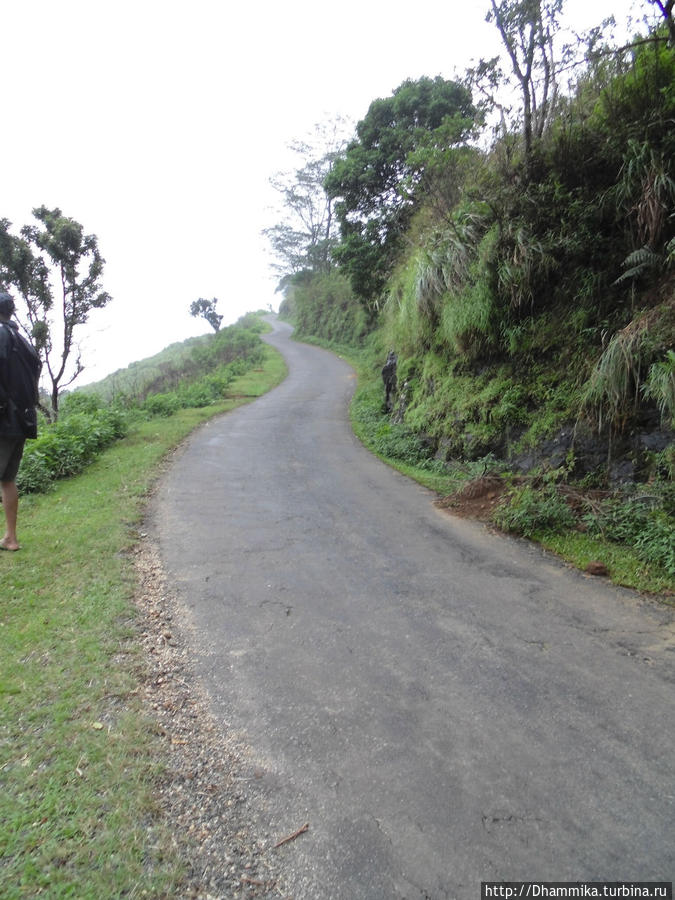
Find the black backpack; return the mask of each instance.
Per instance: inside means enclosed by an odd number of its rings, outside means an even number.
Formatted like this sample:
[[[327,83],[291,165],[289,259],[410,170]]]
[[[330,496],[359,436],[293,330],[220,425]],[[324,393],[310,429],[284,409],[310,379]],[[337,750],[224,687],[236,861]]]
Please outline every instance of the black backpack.
[[[5,367],[6,382],[0,389],[0,407],[5,406],[5,412],[0,418],[0,434],[22,436],[26,438],[37,438],[37,421],[36,406],[38,402],[38,384],[41,367],[41,362],[37,353],[27,340],[10,326],[2,322],[0,326],[9,337],[10,352]]]

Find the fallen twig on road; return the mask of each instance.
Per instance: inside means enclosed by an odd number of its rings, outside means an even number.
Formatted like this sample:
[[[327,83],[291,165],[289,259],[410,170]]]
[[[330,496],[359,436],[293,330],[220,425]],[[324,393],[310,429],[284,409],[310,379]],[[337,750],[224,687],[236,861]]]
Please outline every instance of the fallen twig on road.
[[[274,849],[275,849],[293,840],[302,834],[309,830],[309,823],[305,823],[303,826],[293,833],[282,839],[274,845]]]

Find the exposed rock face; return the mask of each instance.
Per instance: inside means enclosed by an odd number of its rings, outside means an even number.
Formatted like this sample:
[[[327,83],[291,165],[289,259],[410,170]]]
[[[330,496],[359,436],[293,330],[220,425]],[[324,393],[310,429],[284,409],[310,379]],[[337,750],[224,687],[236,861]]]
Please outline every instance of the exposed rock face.
[[[605,429],[600,433],[583,420],[566,423],[554,434],[531,447],[516,449],[527,429],[524,424],[505,422],[501,430],[483,427],[479,424],[458,419],[447,425],[448,431],[440,436],[417,432],[418,438],[432,457],[443,462],[480,460],[489,455],[505,462],[515,473],[526,475],[535,469],[547,471],[565,469],[569,478],[576,480],[592,474],[599,474],[614,486],[648,479],[654,468],[654,455],[675,444],[675,430],[663,426],[656,409],[643,409],[631,428],[618,435]],[[385,392],[385,406],[393,424],[404,426],[411,393],[411,384],[407,380],[398,386],[396,378],[397,355],[391,351],[382,370]]]
[[[537,446],[522,452],[508,456],[508,461],[515,470],[525,474],[535,467],[545,467],[551,469],[558,469],[573,459],[573,475],[580,476],[595,471],[607,462],[608,454],[607,441],[584,426],[576,427],[570,425],[562,428],[552,437],[544,440]]]
[[[397,404],[392,416],[392,422],[395,424],[402,424],[403,422],[408,403],[409,381],[404,381],[397,399]]]
[[[536,468],[553,470],[570,465],[570,476],[575,479],[604,470],[610,483],[616,485],[640,480],[648,476],[650,468],[650,457],[675,443],[675,432],[655,424],[650,431],[644,424],[625,435],[610,437],[608,433],[599,434],[584,423],[570,424],[562,428],[553,436],[542,441],[537,445],[517,452],[510,450],[522,435],[522,431],[500,436],[487,445],[468,429],[436,438],[433,453],[436,459],[446,462],[458,459],[478,459],[490,453],[506,462],[517,473],[526,474]]]
[[[651,431],[636,430],[620,436],[611,436],[606,433],[599,434],[582,424],[563,428],[552,438],[544,441],[535,448],[509,458],[509,463],[519,471],[525,473],[537,465],[552,469],[559,468],[567,462],[571,465],[572,478],[579,478],[606,468],[608,481],[615,485],[639,480],[647,475],[650,467],[650,455],[672,445],[675,440],[675,431],[658,427]]]

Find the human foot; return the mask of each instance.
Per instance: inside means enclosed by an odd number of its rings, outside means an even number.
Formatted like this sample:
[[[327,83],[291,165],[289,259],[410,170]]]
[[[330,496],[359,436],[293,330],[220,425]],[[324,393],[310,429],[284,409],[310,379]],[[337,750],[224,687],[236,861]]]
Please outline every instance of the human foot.
[[[20,550],[20,545],[15,541],[6,538],[0,541],[0,550],[10,551],[14,552]]]

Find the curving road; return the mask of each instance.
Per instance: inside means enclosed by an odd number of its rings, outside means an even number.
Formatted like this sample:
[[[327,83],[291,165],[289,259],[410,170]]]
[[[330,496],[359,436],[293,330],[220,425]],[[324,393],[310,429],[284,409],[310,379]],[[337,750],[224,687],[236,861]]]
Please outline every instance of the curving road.
[[[348,425],[348,401],[355,384],[352,370],[327,351],[290,341],[290,327],[276,321],[269,342],[280,349],[289,364],[289,377],[270,394],[209,424],[192,437],[165,477],[153,517],[166,568],[191,616],[198,666],[223,725],[246,742],[257,776],[255,787],[271,833],[282,837],[308,821],[311,829],[282,849],[285,879],[295,900],[406,900],[480,897],[480,880],[672,880],[675,869],[675,635],[672,611],[569,569],[524,542],[505,539],[434,509],[431,494],[381,463],[358,444]]]

